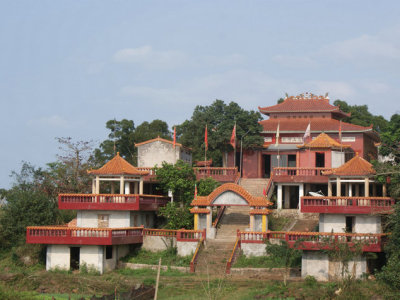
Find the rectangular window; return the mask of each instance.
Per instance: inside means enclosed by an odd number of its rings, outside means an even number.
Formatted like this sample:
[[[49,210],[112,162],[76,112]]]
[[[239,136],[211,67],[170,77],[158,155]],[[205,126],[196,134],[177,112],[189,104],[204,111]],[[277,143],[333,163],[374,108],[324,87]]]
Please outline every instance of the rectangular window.
[[[303,143],[303,138],[301,137],[282,137],[281,140],[282,143]]]
[[[264,142],[272,142],[272,137],[264,137]]]
[[[98,227],[101,228],[105,228],[109,227],[109,215],[105,214],[99,214],[98,217]]]
[[[342,137],[342,142],[355,142],[356,140],[356,138],[354,137]]]

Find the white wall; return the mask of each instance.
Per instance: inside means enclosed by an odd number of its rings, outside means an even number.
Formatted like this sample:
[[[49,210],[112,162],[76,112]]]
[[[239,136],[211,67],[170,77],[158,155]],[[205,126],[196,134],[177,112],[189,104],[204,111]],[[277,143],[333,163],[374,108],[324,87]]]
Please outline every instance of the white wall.
[[[184,242],[178,241],[177,244],[177,254],[180,256],[184,256],[193,255],[197,247],[198,243],[198,241],[192,242]]]
[[[103,262],[104,256],[103,254],[105,246],[100,246],[82,245],[80,248],[80,269],[84,263],[87,267],[96,270],[102,274],[104,271],[104,267]]]
[[[381,222],[381,218],[382,217],[378,216],[360,215],[356,215],[358,216],[355,216],[355,222],[354,229],[355,227],[355,232],[360,233],[382,233]]]
[[[345,215],[339,214],[320,214],[319,225],[319,232],[329,232],[342,233],[345,231],[346,223]]]
[[[99,211],[94,211],[90,210],[90,211],[83,210],[77,212],[77,226],[80,227],[98,228],[98,215],[100,214],[105,215],[103,214],[109,215],[109,227],[112,228],[130,227],[130,211],[107,211],[103,210]]]
[[[162,251],[167,249],[171,247],[176,247],[176,238],[174,237],[154,236],[144,236],[143,239],[142,249],[143,249],[154,252]]]
[[[161,166],[162,162],[166,161],[164,162],[175,164],[177,160],[181,159],[189,164],[193,163],[192,162],[192,157],[191,153],[187,150],[183,149],[179,146],[173,147],[173,145],[169,143],[161,141],[155,141],[150,143],[149,143],[138,146],[138,167],[153,167],[156,165]]]
[[[345,162],[345,154],[344,152],[336,151],[332,151],[332,157],[331,166],[332,168],[336,168],[344,164]]]
[[[248,202],[239,195],[231,191],[226,191],[221,194],[214,200],[213,204],[222,204],[241,205],[248,205]]]
[[[154,224],[155,216],[154,212],[145,212],[135,211],[131,211],[130,214],[130,220],[129,225],[131,227],[138,227],[143,225],[146,228],[154,228]],[[146,218],[147,214],[149,217],[149,224],[146,225]],[[136,225],[135,222],[135,217],[136,219]]]
[[[56,268],[60,269],[69,270],[70,266],[70,246],[66,245],[48,245],[46,251],[46,270],[56,269]]]
[[[267,254],[266,251],[266,244],[264,243],[259,244],[257,243],[242,243],[241,245],[241,249],[246,257],[257,256],[257,257],[261,256],[265,256]]]
[[[329,262],[328,255],[317,251],[303,251],[302,258],[301,275],[303,278],[307,276],[311,276],[315,277],[318,281],[329,281]]]

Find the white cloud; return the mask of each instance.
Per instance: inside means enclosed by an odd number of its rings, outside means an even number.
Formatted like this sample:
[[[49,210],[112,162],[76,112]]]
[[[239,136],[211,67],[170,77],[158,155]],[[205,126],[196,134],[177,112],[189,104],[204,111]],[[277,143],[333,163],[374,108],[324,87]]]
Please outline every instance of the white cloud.
[[[51,116],[43,117],[36,119],[29,120],[27,123],[31,126],[38,126],[51,127],[62,128],[66,128],[70,127],[70,125],[67,120],[66,120],[61,116],[57,115],[53,115]]]
[[[142,47],[134,48],[127,48],[119,50],[113,55],[113,60],[118,63],[126,63],[139,64],[151,69],[171,69],[184,66],[187,61],[187,56],[183,52],[177,51],[155,51],[151,46],[147,45]]]

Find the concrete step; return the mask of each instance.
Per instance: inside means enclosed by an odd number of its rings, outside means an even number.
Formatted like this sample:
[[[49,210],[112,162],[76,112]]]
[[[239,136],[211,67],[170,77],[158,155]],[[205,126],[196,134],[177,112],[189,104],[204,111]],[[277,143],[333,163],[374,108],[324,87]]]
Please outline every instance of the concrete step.
[[[269,179],[258,178],[256,179],[243,179],[240,181],[240,185],[252,195],[255,196],[263,196],[263,191],[266,187],[268,183]]]

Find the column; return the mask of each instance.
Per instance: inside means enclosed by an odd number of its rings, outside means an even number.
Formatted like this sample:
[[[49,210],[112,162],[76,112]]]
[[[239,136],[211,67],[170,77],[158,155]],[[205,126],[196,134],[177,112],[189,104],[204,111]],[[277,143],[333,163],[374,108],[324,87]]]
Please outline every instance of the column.
[[[337,177],[336,193],[336,196],[339,197],[341,196],[341,182],[340,177]]]
[[[301,211],[301,205],[302,207],[301,198],[302,197],[304,196],[304,184],[300,184],[299,187],[299,211]]]
[[[125,184],[124,194],[130,194],[130,182],[125,182],[125,183],[124,186]]]
[[[332,183],[328,177],[328,196],[331,197],[332,195]]]
[[[92,179],[92,194],[96,194],[96,183],[95,179]]]
[[[111,185],[111,194],[115,194],[115,184],[112,180]]]
[[[364,192],[365,190],[364,195],[365,197],[369,197],[369,179],[367,176],[365,179],[364,188]]]
[[[194,230],[198,230],[198,215],[196,212],[194,215]]]
[[[135,181],[134,184],[134,194],[138,194],[139,192],[139,182]]]
[[[143,194],[143,179],[141,176],[139,184],[139,194]]]
[[[120,177],[120,194],[123,194],[124,192],[124,177],[122,174]]]
[[[267,217],[264,213],[262,216],[262,232],[266,232],[267,230]]]
[[[353,196],[352,185],[353,187],[352,183],[349,183],[349,195],[348,193],[349,197],[352,197]]]
[[[356,197],[360,196],[359,188],[359,184],[357,182],[355,185],[355,196],[358,196]]]
[[[206,236],[209,237],[209,232],[212,227],[212,208],[209,206],[206,208],[209,209],[210,213],[206,215]]]
[[[255,219],[253,214],[250,214],[250,223],[249,228],[250,226],[250,231],[255,231],[255,227],[254,229],[255,223]],[[254,207],[250,207],[250,211],[254,209]]]
[[[278,184],[277,189],[277,209],[281,210],[282,208],[282,184]]]
[[[385,197],[387,196],[387,188],[386,184],[383,184],[382,187],[382,196]]]
[[[284,207],[285,209],[289,209],[290,207],[290,186],[285,186],[284,189],[285,187],[284,198]]]
[[[100,182],[99,175],[96,175],[96,180],[95,178],[96,183],[95,194],[99,194],[100,192]]]

